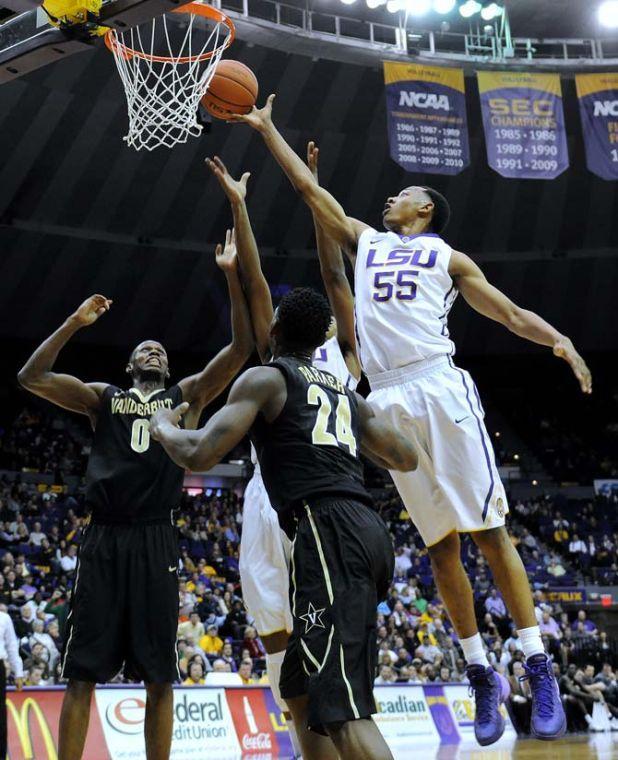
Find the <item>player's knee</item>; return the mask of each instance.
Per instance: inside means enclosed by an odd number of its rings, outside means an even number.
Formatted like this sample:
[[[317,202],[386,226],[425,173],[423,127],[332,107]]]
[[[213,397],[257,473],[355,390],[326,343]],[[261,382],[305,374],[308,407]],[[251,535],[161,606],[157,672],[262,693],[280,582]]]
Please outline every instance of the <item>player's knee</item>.
[[[438,570],[452,566],[454,558],[459,558],[460,546],[459,535],[454,531],[438,542],[428,547],[428,552],[433,566]]]
[[[501,526],[494,528],[477,532],[472,535],[475,542],[484,554],[500,553],[506,548],[514,548],[505,526]]]

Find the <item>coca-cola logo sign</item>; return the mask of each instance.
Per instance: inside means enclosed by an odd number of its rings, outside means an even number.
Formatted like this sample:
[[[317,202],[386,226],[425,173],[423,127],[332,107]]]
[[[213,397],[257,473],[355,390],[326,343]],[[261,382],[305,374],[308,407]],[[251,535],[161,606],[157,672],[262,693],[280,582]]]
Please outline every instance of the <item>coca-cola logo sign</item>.
[[[246,750],[272,750],[272,743],[271,736],[267,733],[261,732],[256,734],[244,734],[242,738],[242,747]]]

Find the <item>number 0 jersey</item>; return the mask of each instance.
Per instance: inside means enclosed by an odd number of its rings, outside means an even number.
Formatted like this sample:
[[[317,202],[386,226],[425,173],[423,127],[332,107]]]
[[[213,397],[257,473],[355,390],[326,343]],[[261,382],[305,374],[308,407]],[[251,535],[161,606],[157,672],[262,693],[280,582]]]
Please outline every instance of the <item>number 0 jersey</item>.
[[[280,415],[270,424],[259,414],[250,432],[261,467],[261,472],[272,506],[280,515],[280,524],[287,530],[285,513],[304,499],[321,495],[338,495],[371,503],[371,498],[364,486],[362,465],[360,459],[360,438],[358,404],[355,394],[343,385],[339,379],[295,357],[284,356],[267,365],[279,370],[286,380],[287,398]]]
[[[123,390],[109,385],[102,395],[86,476],[86,504],[92,511],[93,522],[102,523],[129,523],[170,520],[172,510],[178,507],[181,494],[184,474],[183,469],[174,464],[161,445],[150,437],[149,417],[160,408],[173,408],[182,402],[182,393],[178,385],[143,396],[138,389]]]
[[[379,232],[368,228],[360,236],[355,267],[355,300],[356,322],[361,362],[364,370],[369,377],[441,355],[454,354],[455,348],[450,338],[447,323],[448,315],[458,293],[448,271],[452,248],[437,235],[429,233],[407,237],[391,232]]]

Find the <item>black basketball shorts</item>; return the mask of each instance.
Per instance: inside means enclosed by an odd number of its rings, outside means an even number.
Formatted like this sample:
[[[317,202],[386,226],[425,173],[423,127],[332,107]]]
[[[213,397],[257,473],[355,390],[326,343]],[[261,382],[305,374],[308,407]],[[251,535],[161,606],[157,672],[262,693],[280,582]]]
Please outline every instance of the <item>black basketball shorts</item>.
[[[290,572],[290,600],[294,624],[282,668],[280,684],[282,697],[286,699],[309,695],[309,728],[324,734],[328,725],[368,717],[377,711],[373,693],[377,656],[376,633],[377,604],[386,596],[394,572],[394,555],[392,541],[384,522],[376,512],[364,504],[351,500],[322,498],[304,503],[293,545]]]
[[[65,678],[104,684],[115,676],[123,665],[126,678],[152,683],[170,683],[178,680],[176,637],[179,604],[177,570],[178,564],[177,530],[170,522],[151,524],[115,525],[92,524],[87,527],[79,551],[77,571],[70,611],[67,622],[61,672]]]

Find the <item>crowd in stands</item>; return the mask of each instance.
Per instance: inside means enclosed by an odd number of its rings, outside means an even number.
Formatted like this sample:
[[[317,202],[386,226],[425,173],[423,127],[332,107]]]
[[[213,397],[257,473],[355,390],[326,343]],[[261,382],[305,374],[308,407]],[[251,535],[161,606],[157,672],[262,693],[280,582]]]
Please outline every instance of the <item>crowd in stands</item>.
[[[594,702],[604,703],[618,717],[617,654],[615,643],[581,610],[566,609],[549,601],[547,588],[579,586],[591,582],[614,585],[618,575],[618,521],[615,502],[610,499],[572,503],[541,496],[535,500],[512,503],[509,524],[512,539],[524,561],[535,597],[537,615],[547,649],[553,658],[572,728],[586,727]],[[12,615],[26,671],[26,685],[60,684],[60,661],[67,614],[77,566],[77,554],[84,511],[81,494],[64,487],[53,487],[20,480],[0,478],[0,605]],[[239,579],[238,552],[242,526],[242,497],[239,491],[208,489],[195,495],[185,494],[177,518],[180,539],[178,655],[181,678],[185,684],[202,684],[209,673],[237,673],[244,684],[265,683],[265,650],[244,607]],[[377,506],[389,526],[396,550],[395,575],[388,596],[377,609],[378,683],[466,682],[464,659],[434,584],[428,555],[392,484],[376,468],[368,468],[368,481]],[[492,664],[509,678],[513,691],[510,703],[518,726],[524,732],[529,722],[530,695],[526,682],[518,680],[523,673],[521,643],[486,563],[471,539],[463,538],[462,553],[473,587],[480,628]],[[40,432],[34,437],[36,453],[29,460],[62,462],[68,450],[61,430],[28,415],[19,424]],[[46,440],[43,430],[51,431],[52,442]],[[19,444],[27,448],[27,437]]]
[[[85,471],[90,448],[90,436],[85,424],[80,426],[71,415],[61,413],[49,414],[37,408],[25,408],[6,429],[0,429],[0,469],[7,470],[28,471],[55,474],[60,481],[63,475],[82,475]]]

